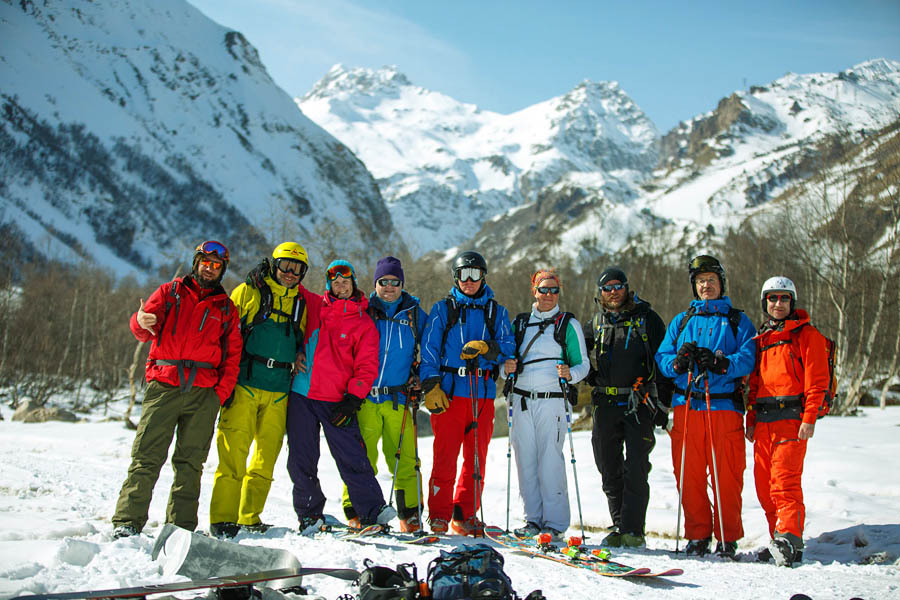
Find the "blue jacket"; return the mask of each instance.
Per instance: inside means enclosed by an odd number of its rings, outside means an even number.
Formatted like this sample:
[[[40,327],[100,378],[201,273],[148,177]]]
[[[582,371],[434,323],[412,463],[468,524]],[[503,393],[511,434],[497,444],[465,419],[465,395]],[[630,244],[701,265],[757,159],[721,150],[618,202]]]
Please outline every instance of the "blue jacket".
[[[397,302],[391,305],[386,304],[374,293],[370,295],[368,312],[374,320],[380,336],[379,351],[379,372],[372,387],[379,388],[402,386],[409,380],[411,367],[416,358],[415,353],[416,341],[422,339],[428,315],[420,306],[419,299],[403,291]],[[374,403],[395,402],[403,406],[406,402],[406,393],[401,391],[387,393],[369,394],[367,400]],[[414,339],[413,325],[416,329]]]
[[[672,365],[678,350],[684,342],[692,341],[699,347],[705,347],[714,352],[720,349],[730,362],[727,372],[723,375],[708,373],[711,410],[733,410],[743,413],[743,405],[736,405],[731,396],[736,388],[736,380],[751,373],[755,365],[755,328],[747,316],[741,312],[736,338],[728,319],[728,313],[732,306],[728,296],[715,300],[695,300],[690,304],[697,313],[690,318],[681,334],[676,337],[681,321],[685,318],[686,312],[679,313],[669,324],[664,338],[655,356],[656,361],[661,373],[675,381],[676,390],[673,396],[672,407],[684,405],[689,373],[676,374]],[[692,402],[690,409],[706,410],[705,383],[694,366]],[[717,398],[713,395],[730,396]]]
[[[458,374],[457,369],[465,366],[465,361],[460,358],[461,349],[466,342],[478,340],[494,340],[499,343],[500,354],[495,361],[487,361],[483,354],[477,358],[477,367],[481,369],[497,369],[506,359],[515,357],[515,340],[511,327],[507,308],[495,303],[497,312],[494,322],[495,336],[491,335],[485,319],[489,300],[493,298],[493,291],[485,284],[483,293],[475,298],[467,296],[454,286],[450,294],[460,306],[458,321],[447,333],[445,348],[441,346],[448,314],[448,303],[446,299],[436,302],[431,311],[425,329],[421,347],[420,377],[423,382],[429,379],[440,377],[441,388],[449,396],[469,397],[472,392],[467,376]],[[479,399],[486,398],[494,399],[497,393],[494,378],[488,375],[478,378],[475,393]],[[453,372],[441,371],[441,366],[451,368]]]

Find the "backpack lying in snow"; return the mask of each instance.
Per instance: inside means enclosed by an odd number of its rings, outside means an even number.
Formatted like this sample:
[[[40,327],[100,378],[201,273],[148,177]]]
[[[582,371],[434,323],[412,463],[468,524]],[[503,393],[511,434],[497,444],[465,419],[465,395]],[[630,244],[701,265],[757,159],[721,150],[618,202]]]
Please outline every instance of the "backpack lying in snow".
[[[517,596],[513,590],[511,581],[503,569],[504,559],[498,552],[486,544],[463,544],[448,552],[442,550],[439,557],[432,560],[428,567],[427,582],[434,600],[452,600],[485,599],[516,600]]]
[[[413,600],[420,597],[416,565],[411,563],[398,565],[396,571],[387,567],[375,566],[369,559],[365,559],[364,563],[366,567],[362,572],[359,578],[359,600]]]

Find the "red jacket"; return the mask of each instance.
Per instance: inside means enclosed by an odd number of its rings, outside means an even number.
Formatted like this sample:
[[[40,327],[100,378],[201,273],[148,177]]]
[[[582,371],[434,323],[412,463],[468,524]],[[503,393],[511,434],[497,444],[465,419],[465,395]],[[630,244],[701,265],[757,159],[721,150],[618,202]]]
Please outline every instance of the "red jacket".
[[[144,311],[156,314],[155,336],[137,324],[137,312],[130,318],[130,329],[140,342],[152,341],[145,371],[147,381],[153,380],[172,385],[180,385],[178,366],[157,364],[156,360],[189,360],[211,364],[212,368],[197,368],[193,385],[199,387],[214,387],[221,403],[230,396],[237,380],[242,343],[237,309],[221,286],[208,290],[199,287],[190,275],[162,285],[153,292],[144,305]],[[187,378],[190,369],[184,367],[183,372]]]
[[[367,313],[368,301],[361,293],[348,300],[337,299],[327,293],[323,296],[318,324],[312,318],[308,324],[306,350],[307,372],[295,375],[291,390],[315,400],[337,402],[342,400],[345,391],[363,400],[369,393],[378,374],[379,334],[372,319]]]
[[[804,310],[798,308],[795,312],[797,319],[786,319],[782,330],[767,330],[755,337],[758,353],[756,367],[750,376],[749,384],[750,390],[749,396],[750,406],[747,415],[747,426],[755,425],[757,418],[755,403],[759,399],[798,396],[802,396],[802,422],[814,423],[829,383],[829,371],[826,340],[818,330],[810,324],[809,314]],[[763,348],[780,341],[791,342],[764,349]]]

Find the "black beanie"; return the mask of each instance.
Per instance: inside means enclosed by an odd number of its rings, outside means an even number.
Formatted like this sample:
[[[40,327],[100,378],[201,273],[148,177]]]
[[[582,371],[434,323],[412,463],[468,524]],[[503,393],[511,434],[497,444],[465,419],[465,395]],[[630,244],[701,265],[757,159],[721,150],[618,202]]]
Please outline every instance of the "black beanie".
[[[619,267],[609,267],[602,272],[597,281],[597,286],[599,287],[612,280],[617,280],[623,284],[627,284],[627,278],[624,272]]]

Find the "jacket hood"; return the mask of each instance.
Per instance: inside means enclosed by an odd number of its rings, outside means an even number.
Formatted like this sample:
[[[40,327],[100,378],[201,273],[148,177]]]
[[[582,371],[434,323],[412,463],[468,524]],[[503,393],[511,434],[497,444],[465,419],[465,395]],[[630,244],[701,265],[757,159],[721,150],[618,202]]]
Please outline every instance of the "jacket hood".
[[[458,303],[462,304],[479,305],[486,305],[490,299],[494,297],[494,294],[491,288],[485,283],[480,294],[476,297],[468,296],[463,293],[457,287],[451,288],[450,293]]]

